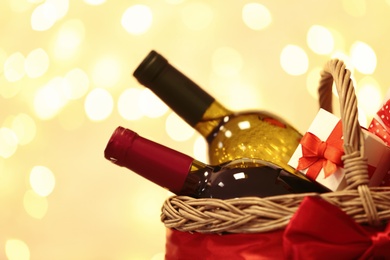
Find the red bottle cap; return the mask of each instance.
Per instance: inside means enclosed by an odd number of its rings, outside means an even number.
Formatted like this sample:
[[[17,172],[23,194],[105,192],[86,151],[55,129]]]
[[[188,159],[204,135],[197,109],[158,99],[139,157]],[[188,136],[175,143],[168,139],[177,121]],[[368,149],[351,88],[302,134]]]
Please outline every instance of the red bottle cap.
[[[142,137],[130,130],[119,126],[114,132],[110,139],[104,152],[105,158],[116,164],[127,168],[155,183],[163,187],[168,189],[174,193],[178,194],[181,190],[188,174],[194,158],[167,147]]]

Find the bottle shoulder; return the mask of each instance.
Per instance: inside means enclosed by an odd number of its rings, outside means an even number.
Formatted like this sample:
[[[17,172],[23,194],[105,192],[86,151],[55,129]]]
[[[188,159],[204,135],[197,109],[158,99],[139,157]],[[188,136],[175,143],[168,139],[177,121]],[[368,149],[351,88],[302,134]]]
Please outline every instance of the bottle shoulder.
[[[221,125],[233,124],[238,123],[241,121],[255,120],[257,121],[250,121],[251,123],[255,123],[259,121],[264,121],[272,125],[277,126],[283,128],[291,128],[298,132],[292,125],[285,120],[271,113],[266,111],[256,110],[246,110],[248,111],[232,112],[224,117],[221,123]]]
[[[266,134],[270,135],[275,134],[284,134],[290,136],[293,138],[301,138],[302,134],[295,128],[291,125],[285,121],[269,113],[261,111],[244,111],[242,112],[235,112],[220,118],[219,122],[206,138],[209,144],[213,142],[217,136],[225,136],[228,138],[236,138],[233,136],[235,133],[239,133],[239,138],[244,139],[249,139],[242,136],[244,132],[248,133],[252,133],[254,135],[260,134],[264,135]]]
[[[286,169],[292,170],[288,163],[289,160],[299,144],[302,134],[289,124],[267,112],[259,111],[243,111],[245,112],[232,113],[220,119],[219,124],[210,133],[206,138],[209,145],[209,155],[211,164],[217,164],[223,162],[245,157],[248,158],[257,158],[274,163]]]

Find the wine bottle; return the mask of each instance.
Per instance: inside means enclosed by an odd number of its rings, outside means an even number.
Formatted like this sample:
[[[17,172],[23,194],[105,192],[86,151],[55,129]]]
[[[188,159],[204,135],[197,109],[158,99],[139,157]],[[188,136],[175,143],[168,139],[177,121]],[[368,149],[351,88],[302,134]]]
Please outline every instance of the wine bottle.
[[[329,190],[305,178],[300,178],[267,161],[250,158],[237,159],[214,166],[200,162],[185,154],[145,138],[130,130],[119,126],[112,135],[104,151],[105,158],[118,165],[129,169],[160,186],[165,188],[178,195],[185,195],[197,198],[217,198],[224,199],[248,196],[266,197],[276,195],[310,192],[325,192]]]
[[[133,74],[138,81],[153,92],[187,123],[194,128],[208,141],[209,164],[217,164],[243,157],[261,159],[275,164],[295,174],[294,169],[288,165],[288,161],[297,147],[302,136],[296,129],[281,119],[269,113],[261,111],[233,112],[226,108],[198,85],[170,64],[163,56],[152,50],[136,69]]]

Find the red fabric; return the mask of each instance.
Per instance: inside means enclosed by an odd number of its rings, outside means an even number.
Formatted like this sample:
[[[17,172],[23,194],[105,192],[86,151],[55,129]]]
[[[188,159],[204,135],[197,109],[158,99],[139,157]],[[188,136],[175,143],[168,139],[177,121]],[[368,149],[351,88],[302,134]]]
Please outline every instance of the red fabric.
[[[297,170],[307,169],[306,176],[314,181],[317,178],[322,168],[324,169],[325,177],[327,177],[336,171],[338,167],[342,167],[343,163],[341,158],[344,153],[343,148],[343,141],[342,136],[343,134],[341,121],[339,121],[325,142],[320,140],[318,137],[308,131],[302,138],[300,142],[302,149],[302,156],[299,160]]]
[[[226,234],[222,235],[214,234],[206,234],[181,232],[176,230],[167,229],[166,252],[165,259],[168,260],[187,259],[201,260],[226,260],[230,259],[239,260],[249,259],[264,260],[284,259],[282,247],[282,237],[284,230],[280,230],[266,233],[248,234]]]
[[[207,260],[222,259],[248,259],[252,260],[279,259],[314,259],[318,260],[358,259],[390,259],[390,223],[383,229],[376,229],[359,225],[339,208],[325,201],[319,197],[307,197],[303,201],[285,230],[279,230],[265,233],[249,234],[226,234],[222,235],[210,234],[190,233],[167,229],[166,252],[166,260],[181,259],[203,259]]]
[[[293,217],[286,229],[284,237],[284,248],[287,259],[314,259],[318,260],[339,259],[390,259],[390,222],[384,230],[376,229],[368,227],[364,228],[336,206],[329,203],[319,197],[306,197]]]
[[[388,172],[382,182],[380,186],[390,186],[390,173]]]

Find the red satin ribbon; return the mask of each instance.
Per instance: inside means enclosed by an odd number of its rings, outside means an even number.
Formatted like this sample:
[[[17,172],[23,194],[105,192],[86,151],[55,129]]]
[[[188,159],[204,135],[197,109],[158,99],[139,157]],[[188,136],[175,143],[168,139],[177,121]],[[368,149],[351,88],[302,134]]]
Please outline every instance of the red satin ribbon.
[[[302,138],[300,142],[302,149],[302,156],[298,162],[297,170],[302,170],[307,169],[306,176],[314,181],[317,178],[321,170],[324,169],[325,177],[327,177],[336,171],[338,167],[342,167],[343,163],[341,158],[344,153],[343,149],[342,130],[342,125],[341,121],[339,121],[325,142],[321,141],[318,137],[308,131]]]
[[[384,230],[364,227],[358,224],[344,212],[336,206],[331,204],[319,197],[306,197],[303,201],[286,228],[283,240],[284,252],[287,259],[314,259],[318,260],[339,259],[390,259],[390,222]]]

